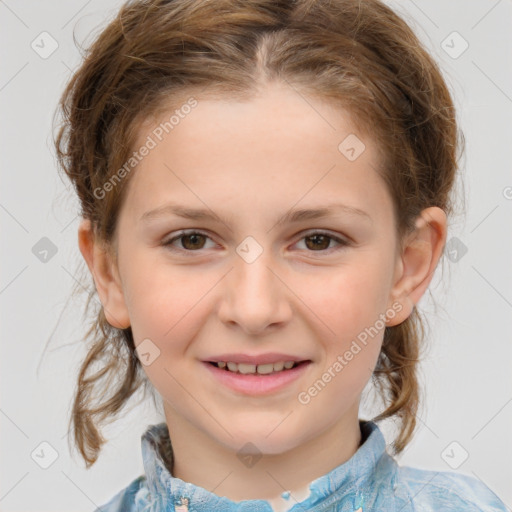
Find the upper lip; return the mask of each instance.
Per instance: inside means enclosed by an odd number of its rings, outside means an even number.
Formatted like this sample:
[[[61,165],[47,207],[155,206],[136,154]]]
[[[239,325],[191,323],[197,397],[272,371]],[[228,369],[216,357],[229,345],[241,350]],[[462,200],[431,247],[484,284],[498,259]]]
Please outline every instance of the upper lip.
[[[205,360],[207,362],[222,362],[220,361],[229,362],[251,364],[266,364],[290,361],[298,362],[305,361],[309,361],[309,359],[303,357],[280,353],[266,353],[257,355],[253,355],[237,353],[228,353],[212,356]]]

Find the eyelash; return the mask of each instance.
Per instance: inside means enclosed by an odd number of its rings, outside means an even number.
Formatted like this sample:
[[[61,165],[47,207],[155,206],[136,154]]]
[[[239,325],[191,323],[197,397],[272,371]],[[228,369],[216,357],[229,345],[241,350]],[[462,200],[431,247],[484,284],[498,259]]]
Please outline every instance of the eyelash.
[[[319,250],[317,251],[305,249],[307,251],[313,253],[317,252],[330,254],[333,251],[340,250],[351,245],[349,241],[343,239],[324,231],[311,231],[306,233],[305,233],[299,241],[301,241],[306,238],[309,238],[315,235],[319,235],[324,236],[331,240],[333,240],[339,244],[339,246],[334,248]],[[174,247],[171,244],[175,241],[187,236],[194,235],[201,235],[212,240],[206,233],[194,230],[185,231],[178,232],[178,234],[161,244],[173,252],[192,253],[201,251],[201,249],[195,250],[191,250]]]

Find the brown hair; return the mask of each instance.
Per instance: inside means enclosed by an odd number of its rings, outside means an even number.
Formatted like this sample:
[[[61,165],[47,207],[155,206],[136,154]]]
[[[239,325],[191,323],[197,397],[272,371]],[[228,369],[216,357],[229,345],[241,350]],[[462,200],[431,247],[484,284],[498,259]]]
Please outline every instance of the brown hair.
[[[187,95],[250,98],[265,81],[284,81],[301,93],[333,102],[350,112],[357,129],[376,140],[383,156],[380,172],[393,199],[398,240],[408,233],[421,210],[436,205],[450,215],[453,209],[451,197],[463,135],[457,128],[454,104],[438,67],[405,21],[379,0],[214,0],[128,1],[88,49],[81,67],[74,73],[61,98],[59,111],[62,117],[55,143],[59,163],[73,184],[80,201],[82,217],[92,220],[95,235],[117,258],[113,249],[118,213],[131,176],[127,176],[100,199],[96,193],[129,159],[142,122],[179,105]],[[117,329],[108,324],[100,304],[85,338],[90,340],[89,351],[80,369],[70,420],[76,445],[89,468],[94,463],[104,442],[99,426],[116,415],[141,385],[149,385],[135,351],[131,328]],[[402,324],[386,328],[381,352],[372,379],[387,408],[373,420],[395,417],[400,423],[392,448],[395,454],[402,451],[413,435],[419,402],[417,366],[424,333],[423,321],[416,308]],[[89,308],[96,289],[92,285],[85,310]]]

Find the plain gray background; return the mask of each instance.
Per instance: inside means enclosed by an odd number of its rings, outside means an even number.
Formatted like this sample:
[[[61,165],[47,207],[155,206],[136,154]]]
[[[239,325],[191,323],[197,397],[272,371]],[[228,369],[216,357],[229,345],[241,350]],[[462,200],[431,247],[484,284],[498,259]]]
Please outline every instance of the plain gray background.
[[[69,411],[79,363],[85,354],[81,337],[84,332],[82,299],[73,300],[56,325],[77,277],[81,258],[77,244],[78,206],[68,183],[63,184],[58,176],[52,143],[51,124],[57,101],[70,74],[81,61],[72,33],[81,44],[113,15],[121,2],[93,0],[40,2],[0,1],[0,56],[1,160],[0,219],[2,232],[0,276],[1,331],[0,356],[0,511],[93,511],[143,472],[139,438],[148,425],[164,420],[150,404],[137,407],[103,432],[109,441],[95,466],[87,472],[78,456],[70,457],[66,437]],[[429,290],[419,304],[430,318],[429,352],[422,366],[422,381],[427,392],[416,436],[399,460],[401,464],[442,471],[454,470],[477,477],[512,508],[512,371],[512,171],[512,69],[511,0],[408,0],[388,3],[404,16],[436,58],[454,95],[461,127],[466,137],[466,153],[460,164],[464,186],[458,194],[466,200],[467,216],[452,219],[442,264],[445,268],[443,282],[440,266]],[[55,247],[42,262],[39,252],[47,237]],[[40,466],[52,462],[52,449],[58,456],[46,470]],[[43,359],[43,351],[50,334],[54,334]]]

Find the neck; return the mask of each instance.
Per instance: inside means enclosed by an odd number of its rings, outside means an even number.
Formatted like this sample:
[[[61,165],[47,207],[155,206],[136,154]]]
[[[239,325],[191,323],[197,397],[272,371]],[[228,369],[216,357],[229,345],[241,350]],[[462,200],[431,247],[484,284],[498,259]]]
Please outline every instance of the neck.
[[[306,499],[309,494],[309,483],[326,474],[352,457],[362,442],[358,416],[358,403],[339,421],[314,438],[299,440],[296,446],[284,452],[273,454],[258,454],[257,459],[245,459],[247,464],[242,463],[236,450],[230,449],[171,411],[166,408],[166,418],[171,439],[174,458],[173,467],[168,469],[174,477],[201,487],[219,496],[224,496],[233,501],[262,499],[270,502],[276,512],[285,510],[296,502]],[[288,490],[292,498],[285,500],[280,495]]]

